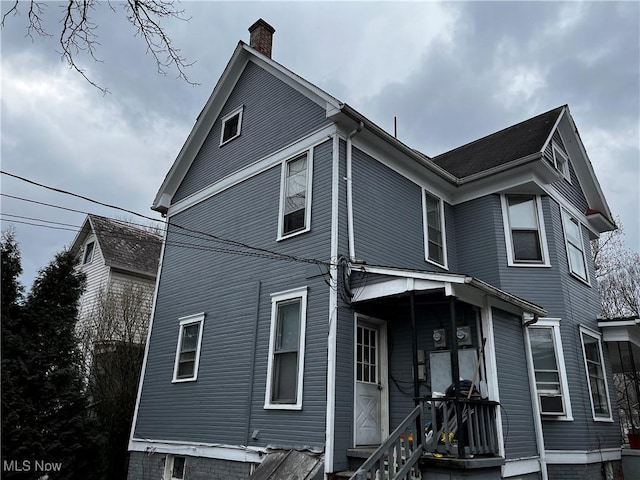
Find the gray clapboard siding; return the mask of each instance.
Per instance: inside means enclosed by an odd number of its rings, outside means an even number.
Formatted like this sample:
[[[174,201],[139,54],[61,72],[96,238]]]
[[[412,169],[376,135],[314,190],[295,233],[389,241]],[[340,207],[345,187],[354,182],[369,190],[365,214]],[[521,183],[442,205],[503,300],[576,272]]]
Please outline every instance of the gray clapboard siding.
[[[387,167],[367,154],[353,147],[353,200],[354,232],[356,257],[372,264],[435,271],[445,270],[425,260],[422,197],[421,187]],[[454,238],[446,237],[453,242]]]
[[[490,195],[454,206],[455,226],[455,246],[457,254],[457,267],[459,272],[476,277],[490,284],[498,286],[500,282],[500,268],[506,267],[506,250],[504,246],[504,240],[500,195]]]
[[[249,433],[256,429],[260,431],[257,441],[249,440],[252,445],[305,445],[323,448],[324,442],[326,402],[326,373],[329,288],[321,274],[308,278],[309,264],[242,255],[232,255],[220,250],[234,248],[208,239],[198,240],[172,225],[169,230],[135,434],[135,438],[244,445]],[[279,252],[327,261],[330,254],[331,140],[314,149],[313,197],[311,231],[287,240],[276,242],[280,184],[280,167],[275,167],[227,190],[171,218],[171,223]],[[307,327],[302,411],[284,411],[264,410],[271,313],[270,294],[302,286],[308,286]],[[180,317],[206,311],[198,376],[197,382],[171,384]],[[258,310],[258,339],[253,352],[256,306]],[[253,384],[249,382],[253,368]]]
[[[492,312],[494,327],[496,359],[505,451],[506,458],[518,458],[529,457],[537,454],[534,419],[525,351],[524,336],[521,318],[515,315],[493,308]]]
[[[255,64],[249,61],[210,132],[173,199],[174,203],[210,185],[232,173],[291,143],[305,134],[329,123],[324,109]],[[244,104],[240,137],[220,147],[221,120],[225,115],[232,112]]]

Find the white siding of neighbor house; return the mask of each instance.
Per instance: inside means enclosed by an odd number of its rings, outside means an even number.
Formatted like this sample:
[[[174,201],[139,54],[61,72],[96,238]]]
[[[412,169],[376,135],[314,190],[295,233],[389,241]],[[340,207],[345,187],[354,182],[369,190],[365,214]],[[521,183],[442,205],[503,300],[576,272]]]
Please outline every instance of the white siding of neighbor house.
[[[94,234],[90,233],[86,238],[82,245],[79,254],[80,259],[79,270],[86,275],[86,288],[80,300],[79,309],[79,325],[83,325],[91,314],[95,306],[101,288],[107,285],[109,277],[109,267],[105,265],[104,257]],[[84,254],[86,245],[92,242],[95,242],[93,257],[91,263],[83,264]]]

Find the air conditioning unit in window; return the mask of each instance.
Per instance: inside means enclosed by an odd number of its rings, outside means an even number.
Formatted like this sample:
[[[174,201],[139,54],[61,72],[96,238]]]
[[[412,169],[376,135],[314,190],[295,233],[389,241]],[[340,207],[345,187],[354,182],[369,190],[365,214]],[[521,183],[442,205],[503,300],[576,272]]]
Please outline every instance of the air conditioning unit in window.
[[[554,394],[539,394],[541,414],[544,415],[560,416],[565,414],[563,402],[562,395]]]

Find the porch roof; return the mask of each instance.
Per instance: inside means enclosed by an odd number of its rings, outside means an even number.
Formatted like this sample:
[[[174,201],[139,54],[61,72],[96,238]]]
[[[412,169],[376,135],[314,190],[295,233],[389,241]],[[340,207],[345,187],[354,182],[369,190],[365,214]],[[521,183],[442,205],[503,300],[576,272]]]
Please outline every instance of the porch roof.
[[[632,371],[637,371],[640,361],[640,317],[636,316],[617,318],[607,319],[600,319],[598,325],[603,334],[603,340],[608,343],[610,351],[610,359],[614,373],[620,373]],[[635,369],[630,367],[629,362],[635,366]],[[628,342],[628,346],[620,345]]]
[[[461,274],[434,272],[386,267],[351,264],[351,270],[378,277],[375,282],[368,282],[353,289],[353,295],[352,302],[357,303],[376,299],[396,297],[411,292],[425,292],[437,290],[443,290],[445,295],[460,297],[463,301],[480,306],[485,306],[484,298],[488,296],[501,303],[505,303],[525,314],[525,321],[535,321],[539,317],[547,316],[546,310],[540,306],[502,290],[474,277]]]

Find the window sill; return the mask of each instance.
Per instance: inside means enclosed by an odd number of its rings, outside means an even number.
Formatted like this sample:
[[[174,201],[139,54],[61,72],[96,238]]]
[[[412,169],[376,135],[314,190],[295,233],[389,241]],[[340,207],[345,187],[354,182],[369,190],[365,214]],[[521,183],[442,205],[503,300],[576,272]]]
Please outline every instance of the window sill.
[[[583,278],[571,271],[570,272],[570,276],[580,282],[589,287],[591,287],[591,285],[588,280],[587,280]]]
[[[194,378],[177,379],[173,379],[172,382],[173,383],[178,383],[193,382],[197,381],[197,377],[192,377]]]
[[[298,410],[298,411],[302,410],[302,405],[300,404],[265,404],[263,408],[266,410]]]
[[[611,418],[593,418],[594,423],[595,422],[610,423],[614,423],[614,420]]]
[[[237,135],[232,137],[228,139],[223,142],[222,142],[218,145],[221,147],[240,137],[242,135],[240,134]]]
[[[568,422],[572,422],[574,421],[573,417],[565,416],[557,416],[541,414],[540,416],[541,416],[543,421],[553,421]]]
[[[425,261],[430,264],[438,267],[448,271],[449,269],[447,265],[438,263],[435,261],[428,258],[425,258]]]
[[[536,264],[532,263],[519,263],[509,262],[508,265],[509,267],[528,268],[551,268],[551,265],[547,263]]]
[[[277,242],[289,239],[310,231],[310,227],[285,235],[279,235],[276,239]]]

